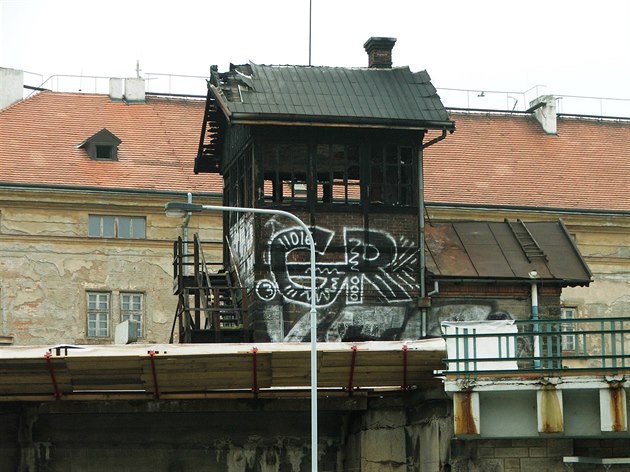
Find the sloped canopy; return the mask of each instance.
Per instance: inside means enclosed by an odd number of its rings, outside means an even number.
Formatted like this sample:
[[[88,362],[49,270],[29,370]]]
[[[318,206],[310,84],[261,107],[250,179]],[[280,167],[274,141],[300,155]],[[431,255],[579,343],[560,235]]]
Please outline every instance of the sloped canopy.
[[[459,280],[464,279],[516,281],[532,280],[532,274],[539,280],[564,286],[587,286],[591,280],[591,272],[576,247],[562,222],[505,222],[484,222],[480,221],[437,223],[426,226],[427,265],[431,278],[439,280]]]

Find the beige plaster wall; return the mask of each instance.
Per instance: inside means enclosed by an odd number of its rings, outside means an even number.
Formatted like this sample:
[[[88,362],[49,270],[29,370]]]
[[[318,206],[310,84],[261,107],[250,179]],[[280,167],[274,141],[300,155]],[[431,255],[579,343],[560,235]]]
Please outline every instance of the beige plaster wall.
[[[113,342],[113,326],[120,321],[119,292],[140,292],[145,294],[144,340],[148,342],[168,342],[178,297],[172,294],[172,243],[181,233],[182,219],[167,218],[163,213],[164,203],[173,200],[185,201],[186,196],[95,192],[25,191],[0,191],[0,335],[13,337],[14,345],[40,344]],[[146,216],[146,239],[108,239],[88,237],[88,214]],[[110,321],[111,339],[87,339],[86,332],[87,291],[111,291],[112,315]],[[190,219],[189,237],[198,232],[205,245],[207,259],[221,260],[221,214],[203,214]],[[208,199],[197,203],[219,203]]]

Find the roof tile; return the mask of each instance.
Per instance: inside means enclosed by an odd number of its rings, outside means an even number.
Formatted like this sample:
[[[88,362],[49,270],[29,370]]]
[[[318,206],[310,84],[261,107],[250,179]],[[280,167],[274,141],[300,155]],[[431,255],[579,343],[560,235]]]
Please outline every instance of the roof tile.
[[[0,183],[60,186],[134,189],[148,189],[162,191],[221,192],[222,178],[217,174],[193,174],[193,168],[204,110],[204,101],[200,100],[148,97],[145,104],[129,104],[111,101],[107,95],[48,92],[42,92],[0,112]],[[107,162],[92,160],[84,149],[77,149],[78,145],[105,127],[123,142],[119,145],[118,161]]]

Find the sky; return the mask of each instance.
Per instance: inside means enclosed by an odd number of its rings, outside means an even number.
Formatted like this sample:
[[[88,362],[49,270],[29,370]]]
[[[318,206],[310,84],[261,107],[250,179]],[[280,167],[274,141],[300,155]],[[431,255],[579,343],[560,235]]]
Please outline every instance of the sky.
[[[545,94],[566,96],[558,102],[559,111],[630,116],[630,1],[624,0],[467,0],[233,0],[178,1],[143,0],[0,0],[0,67],[26,70],[26,84],[69,90],[94,91],[106,81],[90,77],[136,77],[137,62],[150,91],[203,94],[210,65],[216,64],[222,72],[232,63],[286,64],[309,65],[309,43],[311,64],[317,66],[365,67],[368,60],[362,44],[372,35],[398,38],[393,53],[393,66],[408,66],[414,71],[427,70],[447,106],[523,109],[537,96]],[[587,100],[574,97],[598,97],[629,100]],[[197,76],[189,79],[158,74]],[[54,75],[74,75],[79,79],[63,77],[48,78]]]

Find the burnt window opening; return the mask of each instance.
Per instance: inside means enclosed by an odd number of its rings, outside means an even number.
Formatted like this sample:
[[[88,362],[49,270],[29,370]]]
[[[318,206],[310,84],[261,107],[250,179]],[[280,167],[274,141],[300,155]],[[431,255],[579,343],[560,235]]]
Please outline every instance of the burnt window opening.
[[[77,146],[80,149],[85,149],[89,157],[95,160],[108,160],[113,161],[118,160],[118,147],[122,141],[107,129],[104,128],[93,135]]]
[[[307,177],[308,169],[308,150],[306,144],[264,144],[263,149],[263,199],[268,202],[283,203],[307,203],[309,188]]]
[[[412,148],[407,146],[385,145],[371,147],[370,166],[369,199],[371,203],[403,205],[413,205],[414,190],[413,186],[414,178],[413,152]]]
[[[355,204],[360,203],[361,192],[360,183],[360,154],[358,145],[320,144],[316,146],[314,163],[316,179],[316,202],[321,203],[332,203]]]
[[[250,148],[248,148],[236,158],[229,169],[224,176],[224,201],[226,205],[238,207],[244,207],[248,208],[253,206],[253,171]],[[229,212],[227,216],[230,226],[245,215],[241,212]]]
[[[318,143],[309,147],[307,144],[289,144],[267,143],[262,146],[262,201],[270,203],[302,203],[355,205],[365,201],[378,205],[407,206],[415,206],[415,168],[413,147],[394,144],[377,144],[371,145]]]

